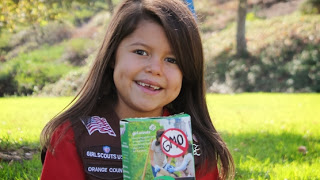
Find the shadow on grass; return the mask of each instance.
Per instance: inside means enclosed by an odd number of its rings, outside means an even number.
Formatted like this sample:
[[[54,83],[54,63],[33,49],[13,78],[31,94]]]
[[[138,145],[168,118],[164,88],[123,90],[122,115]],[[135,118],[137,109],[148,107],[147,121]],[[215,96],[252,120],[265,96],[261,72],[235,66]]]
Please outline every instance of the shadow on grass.
[[[0,136],[0,160],[4,162],[8,162],[15,161],[21,162],[25,160],[30,160],[33,158],[34,154],[40,153],[40,145],[39,141],[32,142],[28,141],[19,141],[13,140],[11,139],[6,136],[2,136],[1,138]]]
[[[249,133],[231,134],[226,132],[222,132],[221,135],[226,142],[233,156],[236,167],[236,179],[255,177],[261,177],[264,179],[269,179],[270,175],[268,170],[263,169],[263,167],[258,168],[262,170],[257,171],[256,168],[252,168],[249,166],[256,166],[259,164],[268,167],[272,167],[275,165],[286,165],[294,162],[298,164],[307,163],[311,164],[315,163],[316,159],[320,157],[320,138],[314,137],[307,135],[296,134],[288,132],[276,133],[260,132],[262,133]],[[297,149],[302,146],[306,147],[307,152],[300,151]]]
[[[31,160],[17,161],[10,162],[10,163],[2,161],[0,162],[0,166],[2,167],[0,171],[0,179],[3,180],[23,179],[35,179],[35,180],[39,178],[42,170],[42,167],[40,157],[40,153],[36,153]]]
[[[39,141],[35,142],[11,142],[5,141],[4,143],[0,137],[0,151],[14,151],[20,149],[36,151],[39,151],[40,153],[40,145]]]
[[[32,142],[28,141],[15,141],[5,136],[0,137],[0,180],[23,179],[38,179],[40,175],[42,168],[40,157],[40,146],[39,141]]]

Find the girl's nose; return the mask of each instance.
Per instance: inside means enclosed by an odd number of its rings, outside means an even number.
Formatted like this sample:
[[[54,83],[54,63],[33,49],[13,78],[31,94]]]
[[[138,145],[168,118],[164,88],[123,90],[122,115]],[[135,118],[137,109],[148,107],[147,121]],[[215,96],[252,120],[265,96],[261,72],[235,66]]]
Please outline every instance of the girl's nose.
[[[151,57],[146,68],[146,70],[148,73],[152,73],[154,75],[162,75],[163,71],[163,60],[162,62],[161,58],[157,57]]]

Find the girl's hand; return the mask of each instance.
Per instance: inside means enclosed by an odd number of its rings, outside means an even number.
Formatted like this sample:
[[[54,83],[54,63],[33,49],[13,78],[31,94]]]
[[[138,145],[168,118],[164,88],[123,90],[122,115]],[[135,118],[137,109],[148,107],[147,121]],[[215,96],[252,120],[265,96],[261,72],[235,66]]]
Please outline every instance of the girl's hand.
[[[168,163],[164,165],[163,168],[168,171],[169,168],[172,167],[174,167]]]
[[[170,167],[169,167],[167,171],[170,173],[172,173],[176,171],[174,167],[172,166]]]

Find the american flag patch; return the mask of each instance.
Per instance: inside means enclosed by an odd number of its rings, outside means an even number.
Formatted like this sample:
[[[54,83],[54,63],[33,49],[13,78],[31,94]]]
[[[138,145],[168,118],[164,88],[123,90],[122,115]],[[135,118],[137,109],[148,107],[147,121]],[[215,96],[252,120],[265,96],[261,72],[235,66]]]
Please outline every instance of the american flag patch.
[[[112,136],[116,137],[116,135],[112,128],[109,124],[105,118],[102,118],[98,116],[91,116],[93,117],[89,117],[81,119],[82,122],[85,126],[90,136],[93,132],[98,131],[101,133],[106,133]]]

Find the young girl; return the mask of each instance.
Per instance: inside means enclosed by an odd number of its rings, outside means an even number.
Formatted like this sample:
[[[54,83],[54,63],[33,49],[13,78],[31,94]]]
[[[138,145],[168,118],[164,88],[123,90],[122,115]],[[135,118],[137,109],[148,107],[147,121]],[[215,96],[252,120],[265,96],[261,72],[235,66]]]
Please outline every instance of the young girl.
[[[125,0],[118,7],[110,23],[101,47],[86,81],[73,103],[68,109],[54,118],[46,125],[41,134],[43,167],[41,179],[122,179],[122,161],[120,139],[120,119],[131,117],[141,117],[164,116],[184,112],[191,115],[195,147],[197,147],[195,152],[196,180],[226,178],[233,175],[233,160],[225,144],[213,126],[209,115],[206,103],[203,73],[204,69],[203,53],[200,35],[194,17],[185,4],[179,0]],[[218,164],[221,169],[218,174]]]

